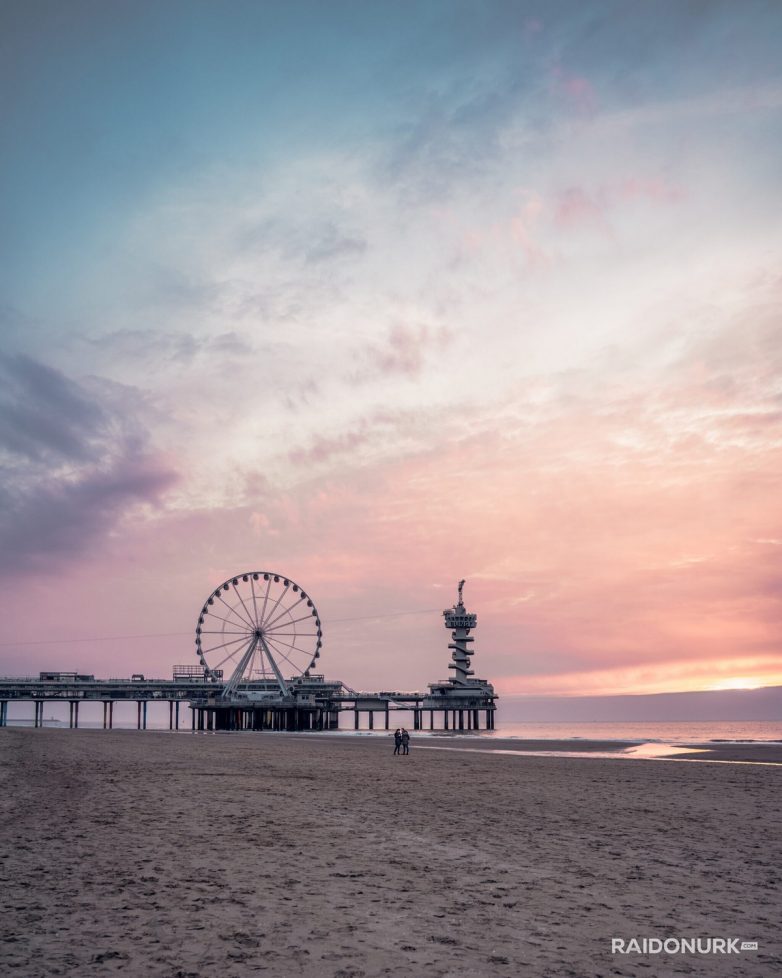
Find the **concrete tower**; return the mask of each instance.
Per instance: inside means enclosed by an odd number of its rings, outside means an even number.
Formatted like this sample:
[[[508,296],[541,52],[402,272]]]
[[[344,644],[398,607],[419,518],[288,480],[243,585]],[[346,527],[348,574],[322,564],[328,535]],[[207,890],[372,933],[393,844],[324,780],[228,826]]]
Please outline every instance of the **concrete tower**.
[[[449,664],[449,669],[453,670],[451,681],[454,685],[463,686],[469,685],[469,679],[474,673],[470,666],[470,658],[473,653],[470,644],[475,640],[468,633],[477,626],[477,615],[468,613],[465,608],[463,601],[463,588],[466,581],[462,580],[458,583],[458,601],[453,607],[443,611],[445,627],[452,632],[452,641],[449,645],[452,655],[452,660]]]
[[[484,679],[475,678],[471,665],[473,637],[469,633],[477,627],[477,615],[468,612],[464,606],[463,591],[465,580],[458,582],[458,595],[456,605],[443,611],[444,625],[451,633],[452,640],[449,644],[452,659],[449,663],[450,679],[429,684],[429,692],[421,703],[422,710],[430,710],[430,729],[434,729],[434,711],[442,713],[444,730],[480,730],[479,711],[486,711],[486,729],[494,729],[495,701],[497,697],[491,683]]]

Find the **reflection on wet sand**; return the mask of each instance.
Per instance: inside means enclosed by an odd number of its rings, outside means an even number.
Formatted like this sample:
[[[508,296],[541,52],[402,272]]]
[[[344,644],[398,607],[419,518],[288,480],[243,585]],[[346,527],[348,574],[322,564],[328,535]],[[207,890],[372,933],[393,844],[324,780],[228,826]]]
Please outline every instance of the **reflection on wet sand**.
[[[610,751],[581,749],[577,751],[557,750],[528,750],[504,748],[477,748],[433,746],[418,744],[416,750],[432,750],[527,756],[541,756],[571,758],[661,760],[683,762],[722,764],[745,764],[778,766],[782,761],[777,752],[773,753],[769,752],[766,759],[737,756],[725,757],[715,756],[719,752],[710,747],[701,746],[697,747],[652,743],[647,743]],[[693,755],[708,755],[699,758]]]

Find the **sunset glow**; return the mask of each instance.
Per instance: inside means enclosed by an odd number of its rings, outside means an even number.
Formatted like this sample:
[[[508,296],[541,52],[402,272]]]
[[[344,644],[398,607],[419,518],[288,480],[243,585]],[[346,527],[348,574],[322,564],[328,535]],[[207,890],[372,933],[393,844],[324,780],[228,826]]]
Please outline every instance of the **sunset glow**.
[[[735,677],[716,684],[711,688],[718,690],[725,690],[736,689],[740,690],[755,689],[759,688],[764,684],[756,678],[742,677]],[[779,685],[779,680],[775,683]]]
[[[782,349],[778,162],[782,95],[778,50],[782,5],[745,17],[741,5],[628,5],[625,10],[541,4],[537,13],[497,4],[421,4],[372,4],[312,6],[304,34],[292,5],[204,5],[182,44],[174,42],[186,3],[150,7],[73,5],[69,20],[17,4],[5,11],[19,39],[4,70],[14,78],[3,167],[5,245],[0,270],[0,446],[3,471],[0,571],[4,576],[1,670],[12,675],[67,667],[101,675],[170,675],[171,664],[195,660],[192,634],[203,597],[229,575],[259,568],[287,573],[313,594],[324,621],[323,670],[357,688],[418,688],[447,674],[447,641],[439,610],[453,603],[455,582],[466,577],[465,598],[479,617],[474,668],[502,693],[591,694],[737,688],[782,684]]]

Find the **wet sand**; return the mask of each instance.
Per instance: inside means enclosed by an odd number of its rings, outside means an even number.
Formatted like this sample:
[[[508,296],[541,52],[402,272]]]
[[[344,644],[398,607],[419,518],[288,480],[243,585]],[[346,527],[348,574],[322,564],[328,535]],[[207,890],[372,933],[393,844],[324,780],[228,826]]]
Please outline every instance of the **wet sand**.
[[[642,741],[625,742],[590,740],[525,739],[494,737],[489,738],[479,734],[473,737],[456,735],[451,737],[444,735],[420,738],[420,743],[436,748],[551,753],[607,753],[617,756],[642,746]],[[782,764],[782,744],[757,742],[751,743],[711,742],[682,745],[676,748],[675,757],[683,759]],[[658,745],[661,757],[665,752],[665,745]],[[683,751],[682,747],[690,747],[690,752]]]
[[[409,757],[394,757],[386,739],[258,734],[208,734],[0,729],[1,836],[0,899],[0,974],[24,977],[116,975],[187,978],[420,976],[529,976],[533,978],[661,978],[673,975],[771,977],[782,969],[778,931],[782,767],[516,755],[413,749]],[[760,951],[729,955],[611,955],[611,937],[731,937],[759,941]]]

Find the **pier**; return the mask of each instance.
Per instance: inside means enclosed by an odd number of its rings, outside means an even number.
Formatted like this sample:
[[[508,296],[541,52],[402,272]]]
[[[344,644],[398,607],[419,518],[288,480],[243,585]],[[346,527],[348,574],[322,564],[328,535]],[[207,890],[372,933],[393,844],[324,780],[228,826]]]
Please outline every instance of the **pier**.
[[[427,691],[356,691],[343,682],[312,671],[320,656],[322,633],[320,619],[310,597],[289,579],[269,573],[254,572],[226,581],[204,602],[196,630],[196,647],[200,665],[175,666],[172,680],[149,679],[138,673],[127,679],[101,679],[74,672],[42,672],[36,677],[0,678],[0,727],[7,725],[9,702],[31,702],[34,727],[43,726],[45,704],[69,703],[69,728],[79,728],[79,707],[85,703],[103,703],[103,729],[112,729],[116,703],[136,702],[136,729],[146,730],[149,703],[168,703],[168,730],[215,731],[323,731],[339,729],[340,712],[352,713],[352,729],[391,730],[391,713],[412,713],[413,731],[441,729],[462,732],[494,729],[496,695],[489,681],[475,678],[470,667],[477,615],[467,612],[463,602],[463,581],[459,582],[457,603],[443,612],[445,628],[451,633],[451,678],[428,684]],[[283,666],[301,671],[285,679]],[[229,662],[235,668],[226,680],[223,668]],[[180,713],[183,705],[191,712],[189,718]],[[366,728],[361,727],[362,716],[366,717]]]
[[[79,728],[80,706],[85,703],[101,703],[103,708],[103,729],[113,729],[115,703],[136,702],[136,730],[146,730],[149,703],[168,703],[168,729],[215,730],[335,730],[339,728],[339,713],[352,714],[348,729],[390,730],[392,713],[412,714],[412,730],[443,730],[464,731],[494,728],[494,704],[479,696],[460,698],[458,705],[421,692],[355,692],[338,681],[327,681],[323,676],[311,676],[308,683],[294,689],[289,701],[284,701],[269,684],[255,683],[243,684],[229,704],[222,697],[223,684],[210,686],[173,680],[87,679],[43,680],[38,677],[0,677],[0,728],[7,725],[9,703],[31,703],[33,727],[43,727],[45,706],[57,703],[68,703],[68,728]]]

